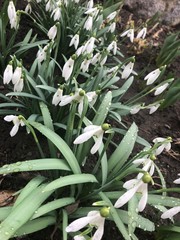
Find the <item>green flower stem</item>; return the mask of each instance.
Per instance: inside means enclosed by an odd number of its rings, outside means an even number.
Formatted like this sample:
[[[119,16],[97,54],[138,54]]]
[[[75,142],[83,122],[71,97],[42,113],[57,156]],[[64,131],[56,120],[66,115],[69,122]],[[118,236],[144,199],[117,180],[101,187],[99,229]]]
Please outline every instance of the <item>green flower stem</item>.
[[[150,193],[158,193],[171,192],[175,192],[180,193],[180,188],[164,188],[160,189],[151,191],[148,192]]]
[[[65,137],[65,140],[68,145],[70,145],[72,141],[73,130],[74,128],[74,123],[76,111],[77,103],[75,102],[73,102],[70,109],[69,114],[67,126]]]

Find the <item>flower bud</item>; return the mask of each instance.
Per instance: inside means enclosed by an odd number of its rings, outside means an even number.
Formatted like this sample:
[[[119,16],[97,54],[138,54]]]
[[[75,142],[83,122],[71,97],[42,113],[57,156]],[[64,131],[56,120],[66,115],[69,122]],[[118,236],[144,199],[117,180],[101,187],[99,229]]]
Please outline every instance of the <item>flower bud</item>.
[[[150,174],[148,173],[144,173],[143,178],[142,176],[142,180],[144,183],[148,183],[152,181],[152,178]]]
[[[105,131],[109,130],[109,129],[111,125],[107,123],[104,123],[101,127],[103,128],[101,129]]]
[[[100,214],[101,216],[106,218],[107,217],[109,216],[110,211],[110,207],[104,207],[100,209]]]
[[[150,158],[152,161],[156,160],[156,158],[155,154],[151,154],[150,157]]]

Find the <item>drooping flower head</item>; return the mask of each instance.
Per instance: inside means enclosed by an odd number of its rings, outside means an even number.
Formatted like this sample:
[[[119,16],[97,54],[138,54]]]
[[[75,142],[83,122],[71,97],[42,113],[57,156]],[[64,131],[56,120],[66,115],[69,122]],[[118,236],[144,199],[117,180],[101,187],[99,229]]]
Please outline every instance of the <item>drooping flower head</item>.
[[[155,151],[155,155],[157,155],[161,154],[164,149],[167,151],[168,151],[172,148],[171,147],[172,138],[170,137],[165,138],[159,137],[156,138],[152,141],[156,144],[160,144],[159,148],[158,146],[157,149]]]
[[[10,130],[10,135],[11,137],[15,136],[19,129],[19,126],[24,126],[25,124],[23,120],[24,118],[22,116],[8,115],[4,117],[4,120],[8,122],[11,122],[12,121],[14,125],[11,131]]]

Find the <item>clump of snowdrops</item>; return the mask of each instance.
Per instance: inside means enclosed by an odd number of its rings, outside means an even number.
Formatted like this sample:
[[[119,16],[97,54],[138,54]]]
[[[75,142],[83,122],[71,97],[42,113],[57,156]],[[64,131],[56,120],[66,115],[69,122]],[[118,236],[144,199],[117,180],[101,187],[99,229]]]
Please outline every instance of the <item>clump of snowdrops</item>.
[[[121,1],[115,4],[109,3],[105,8],[101,5],[94,4],[93,0],[87,1],[70,1],[38,0],[28,2],[26,9],[20,14],[27,14],[36,30],[46,37],[44,44],[39,44],[36,57],[31,67],[27,68],[23,59],[18,59],[16,55],[12,56],[3,74],[3,82],[9,91],[6,96],[0,95],[6,101],[1,104],[1,114],[6,115],[3,120],[14,123],[10,133],[11,137],[18,134],[19,127],[26,127],[27,132],[32,133],[40,151],[41,158],[7,165],[0,168],[0,173],[5,175],[15,172],[47,170],[48,174],[40,175],[30,181],[24,188],[17,192],[17,198],[13,206],[0,208],[0,228],[2,240],[7,240],[15,236],[19,236],[40,230],[50,225],[55,224],[62,234],[59,239],[66,239],[71,235],[75,240],[82,239],[102,239],[105,221],[114,221],[122,236],[125,240],[136,239],[136,227],[150,232],[155,230],[155,224],[143,216],[143,211],[147,204],[158,209],[162,218],[172,218],[179,210],[180,200],[166,196],[167,187],[161,172],[156,164],[156,160],[163,150],[170,151],[172,141],[171,137],[159,137],[153,140],[153,146],[138,136],[138,128],[134,122],[129,129],[121,122],[121,116],[128,114],[136,114],[140,109],[149,108],[151,115],[160,106],[162,99],[158,100],[146,106],[141,100],[145,96],[153,91],[155,95],[160,95],[168,86],[172,79],[162,81],[165,65],[147,74],[144,79],[145,87],[141,93],[125,101],[121,100],[134,81],[134,76],[138,75],[133,69],[135,62],[135,57],[124,58],[117,43],[116,27]],[[17,21],[17,14],[13,1],[9,1],[7,11],[10,22],[12,28],[19,29],[20,20],[15,27],[12,20]],[[37,131],[47,138],[49,149],[49,156],[44,156],[43,147],[37,136]],[[129,37],[132,43],[135,29],[131,26],[120,35]],[[155,173],[161,178],[161,187],[157,190],[153,190]],[[143,150],[136,154],[132,150],[136,143],[140,144]],[[137,33],[138,38],[145,38],[146,27]],[[179,191],[175,187],[172,191]],[[179,180],[174,183],[178,184]]]

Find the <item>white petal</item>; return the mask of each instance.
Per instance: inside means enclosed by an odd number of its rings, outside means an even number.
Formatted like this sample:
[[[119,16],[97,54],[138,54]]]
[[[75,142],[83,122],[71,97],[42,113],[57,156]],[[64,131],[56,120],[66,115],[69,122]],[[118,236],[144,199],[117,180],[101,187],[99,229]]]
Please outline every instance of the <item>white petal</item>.
[[[59,88],[58,89],[54,95],[52,100],[52,104],[56,106],[58,105],[62,98],[63,90]]]
[[[64,106],[70,103],[75,99],[75,95],[69,96],[71,95],[64,95],[61,99],[61,101],[59,105],[62,106]]]
[[[72,73],[74,65],[74,61],[71,57],[65,64],[63,67],[62,74],[62,75],[65,79],[67,81],[70,77]]]
[[[10,84],[8,83],[12,80],[13,72],[13,68],[11,64],[8,64],[4,72],[3,77],[3,84]]]
[[[96,132],[96,130],[90,130],[92,131],[88,131],[84,133],[79,136],[74,140],[74,144],[80,144],[90,139]]]
[[[84,132],[87,132],[93,130],[97,131],[102,130],[101,126],[94,125],[90,125],[84,128]]]
[[[83,105],[84,103],[82,98],[82,102],[81,100],[78,106],[78,112],[81,117],[83,110]]]
[[[142,212],[144,209],[147,203],[148,196],[147,185],[148,184],[143,184],[143,187],[142,196],[139,202],[138,207],[139,212]]]
[[[101,240],[104,232],[104,226],[105,218],[103,218],[102,217],[101,222],[94,234],[92,238],[92,240]]]
[[[133,188],[138,182],[138,180],[136,179],[132,179],[127,181],[123,184],[123,186],[124,188],[129,189]]]
[[[16,83],[14,85],[14,92],[21,92],[22,91],[24,86],[24,82],[23,78],[19,78],[21,79]]]
[[[152,114],[153,113],[159,108],[160,104],[157,104],[151,107],[150,108],[149,114]]]
[[[90,154],[95,154],[98,150],[100,147],[102,143],[103,136],[103,132],[102,134],[98,136],[98,137],[95,141],[95,143],[93,147],[92,147],[90,152],[92,153]]]
[[[115,208],[119,208],[125,204],[133,197],[137,190],[138,186],[135,187],[129,190],[120,197],[116,202],[114,206]]]
[[[127,79],[132,72],[134,64],[134,62],[129,62],[125,67],[122,73],[122,79]]]
[[[12,77],[12,81],[14,85],[15,84],[20,80],[22,73],[22,68],[20,67],[16,67],[16,68]]]
[[[153,71],[148,74],[148,75],[143,79],[148,81],[147,82],[146,84],[149,85],[153,83],[154,83],[154,82],[159,76],[161,72],[159,69],[157,69]]]
[[[175,215],[180,212],[180,206],[175,206],[177,207],[174,207],[168,210],[161,215],[161,217],[162,219],[171,218]]]
[[[180,178],[175,180],[174,179],[173,183],[178,184],[180,184]]]
[[[19,118],[17,116],[13,115],[8,115],[4,117],[4,120],[8,122],[10,122],[14,120],[15,118]]]
[[[169,142],[165,144],[165,150],[168,151],[171,149],[171,143]]]
[[[19,123],[18,123],[14,125],[10,132],[10,136],[13,137],[18,131],[19,127]]]
[[[153,94],[156,96],[162,93],[169,85],[169,83],[166,83],[161,86],[157,88],[156,89],[155,93]]]
[[[142,164],[146,159],[147,161],[147,158],[143,158],[141,159],[137,159],[133,161],[133,164],[137,164],[138,165]]]
[[[155,153],[156,155],[160,155],[164,149],[164,144],[163,144],[157,148]]]
[[[91,216],[85,216],[87,217],[83,217],[74,221],[69,225],[66,227],[66,232],[75,232],[83,228],[88,224],[89,224],[90,220],[94,218],[94,216],[90,217]]]
[[[153,140],[153,141],[155,144],[158,143],[162,142],[166,140],[166,138],[158,137]]]

